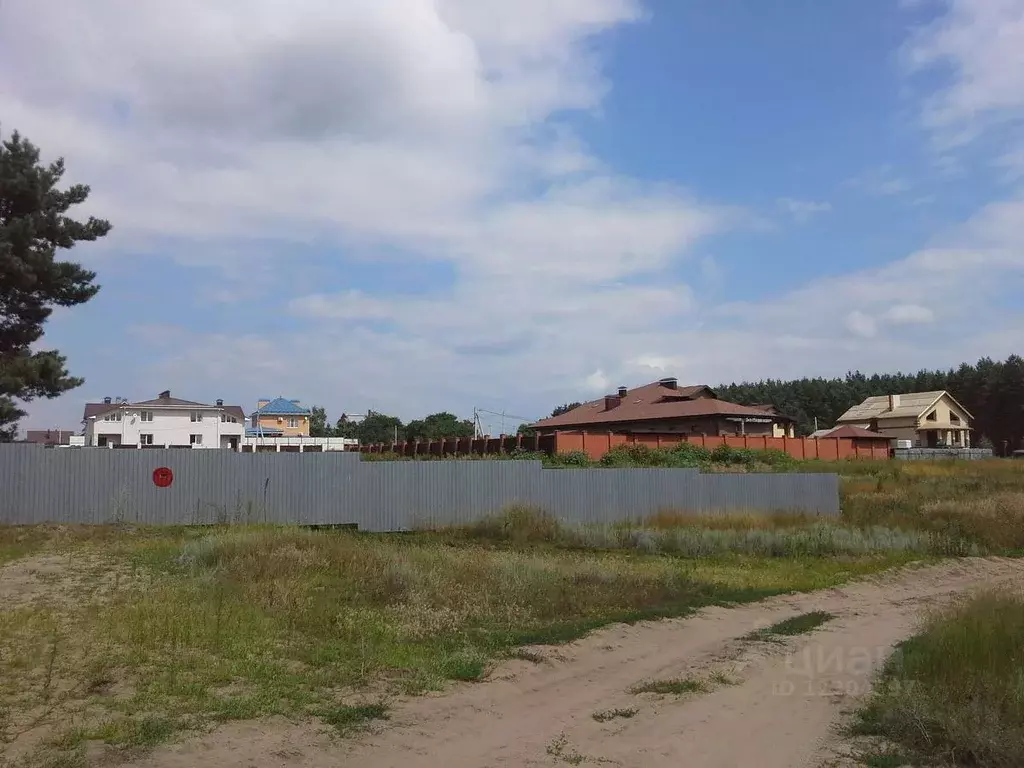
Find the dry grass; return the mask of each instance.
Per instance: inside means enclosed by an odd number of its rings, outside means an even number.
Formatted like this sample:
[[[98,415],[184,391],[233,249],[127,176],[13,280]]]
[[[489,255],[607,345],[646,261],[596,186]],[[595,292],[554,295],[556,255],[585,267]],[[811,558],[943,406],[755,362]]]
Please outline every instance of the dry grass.
[[[890,744],[876,759],[900,760],[891,764],[986,766],[997,768],[1016,768],[1024,762],[1024,600],[1017,594],[984,594],[932,616],[920,633],[902,645],[886,665],[869,705],[861,711],[856,733],[884,737]]]
[[[702,558],[735,554],[759,557],[858,557],[876,553],[903,553],[921,556],[981,554],[981,546],[940,532],[889,528],[880,525],[854,526],[838,520],[790,514],[762,515],[691,515],[663,512],[648,520],[602,525],[561,523],[541,510],[525,507],[512,507],[497,515],[484,518],[473,524],[445,529],[439,532],[446,540],[483,540],[521,546],[543,543],[566,549],[593,551],[636,551],[648,554],[667,554],[693,558]]]
[[[436,688],[451,680],[479,680],[492,662],[520,646],[568,640],[609,622],[685,614],[697,607],[831,585],[861,573],[871,573],[905,559],[883,556],[844,561],[816,558],[766,560],[737,556],[690,561],[625,552],[565,551],[541,545],[511,548],[467,541],[453,545],[434,535],[372,536],[348,532],[242,527],[236,529],[141,531],[118,529],[85,531],[79,543],[69,531],[41,537],[35,552],[68,551],[67,562],[105,563],[107,573],[125,573],[98,592],[82,579],[53,577],[70,598],[0,609],[0,713],[0,739],[21,746],[38,742],[46,755],[77,755],[86,741],[99,740],[120,748],[142,747],[185,729],[205,729],[221,721],[277,714],[342,722],[349,707],[363,707],[369,698]]]
[[[951,540],[964,541],[990,552],[1016,553],[1024,551],[1024,462],[1004,460],[980,461],[910,462],[849,462],[837,465],[824,465],[820,468],[839,471],[843,478],[843,521],[854,526],[882,526],[895,529],[924,531]]]

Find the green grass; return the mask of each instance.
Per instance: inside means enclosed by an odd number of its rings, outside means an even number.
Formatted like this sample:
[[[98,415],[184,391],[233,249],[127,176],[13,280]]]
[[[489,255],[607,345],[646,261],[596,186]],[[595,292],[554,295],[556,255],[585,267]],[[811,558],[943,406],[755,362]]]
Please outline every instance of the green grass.
[[[812,632],[827,622],[833,619],[835,615],[825,612],[817,611],[803,614],[784,620],[746,635],[744,639],[755,641],[777,641],[782,637],[799,635]]]
[[[915,765],[946,764],[1000,768],[1024,765],[1024,599],[1016,593],[985,593],[932,616],[919,633],[901,645],[887,663],[868,703],[861,711],[853,731],[858,734],[882,737]]]
[[[482,680],[493,660],[511,656],[544,660],[521,646],[569,641],[608,623],[685,615],[701,607],[746,602],[789,591],[823,588],[906,561],[907,552],[844,558],[767,558],[736,554],[691,559],[625,550],[565,549],[542,541],[518,543],[424,534],[381,536],[350,532],[243,526],[201,529],[82,529],[80,539],[70,530],[35,530],[35,552],[69,552],[67,577],[52,588],[65,591],[67,600],[0,609],[0,708],[13,716],[2,730],[12,737],[41,717],[64,732],[70,746],[93,739],[117,746],[143,746],[174,737],[179,730],[211,727],[222,721],[277,715],[338,720],[350,695],[374,686],[392,694],[440,689],[449,680]],[[105,578],[103,590],[96,588],[97,572]]]
[[[340,733],[344,735],[357,728],[362,727],[374,720],[385,720],[389,718],[387,705],[381,703],[374,704],[350,705],[336,706],[317,711],[317,714],[322,721],[332,726]]]
[[[635,694],[650,693],[664,695],[683,695],[693,693],[706,693],[712,689],[706,681],[694,678],[678,678],[680,679],[646,681],[638,684],[630,689],[630,692]]]

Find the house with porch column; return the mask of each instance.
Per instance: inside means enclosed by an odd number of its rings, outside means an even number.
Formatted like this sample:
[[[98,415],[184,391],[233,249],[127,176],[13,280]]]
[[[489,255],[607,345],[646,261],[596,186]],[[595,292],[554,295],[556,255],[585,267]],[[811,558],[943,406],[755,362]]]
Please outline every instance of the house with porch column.
[[[893,394],[871,397],[846,411],[837,421],[837,425],[847,425],[870,430],[884,435],[892,440],[908,440],[913,447],[930,448],[947,447],[966,448],[971,446],[972,415],[946,391]]]

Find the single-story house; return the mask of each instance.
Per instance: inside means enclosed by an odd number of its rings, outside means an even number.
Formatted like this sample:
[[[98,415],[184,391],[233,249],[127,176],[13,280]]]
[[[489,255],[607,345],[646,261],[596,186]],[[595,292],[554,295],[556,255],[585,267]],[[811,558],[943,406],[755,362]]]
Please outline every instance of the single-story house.
[[[859,427],[848,425],[841,425],[828,429],[818,429],[809,436],[813,439],[833,439],[840,438],[853,440],[855,447],[872,448],[890,448],[891,439],[884,434]]]
[[[724,435],[793,436],[793,419],[761,408],[745,406],[718,399],[716,393],[707,385],[679,386],[676,378],[664,378],[656,382],[632,389],[621,387],[614,393],[581,405],[565,413],[538,421],[530,426],[542,432],[562,430],[607,431],[622,433],[668,433],[719,436]]]
[[[907,440],[914,447],[970,447],[970,436],[972,415],[946,391],[894,394],[870,397],[847,411],[837,420],[837,424],[858,427],[882,434],[891,440]]]

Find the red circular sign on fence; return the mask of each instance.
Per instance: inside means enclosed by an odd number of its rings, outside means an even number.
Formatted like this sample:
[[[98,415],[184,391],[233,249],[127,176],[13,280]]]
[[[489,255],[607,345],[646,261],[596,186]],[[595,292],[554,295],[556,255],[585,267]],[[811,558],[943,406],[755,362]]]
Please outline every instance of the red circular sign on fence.
[[[171,469],[166,467],[159,467],[153,471],[153,483],[158,487],[164,488],[170,486],[173,481],[173,473]]]

